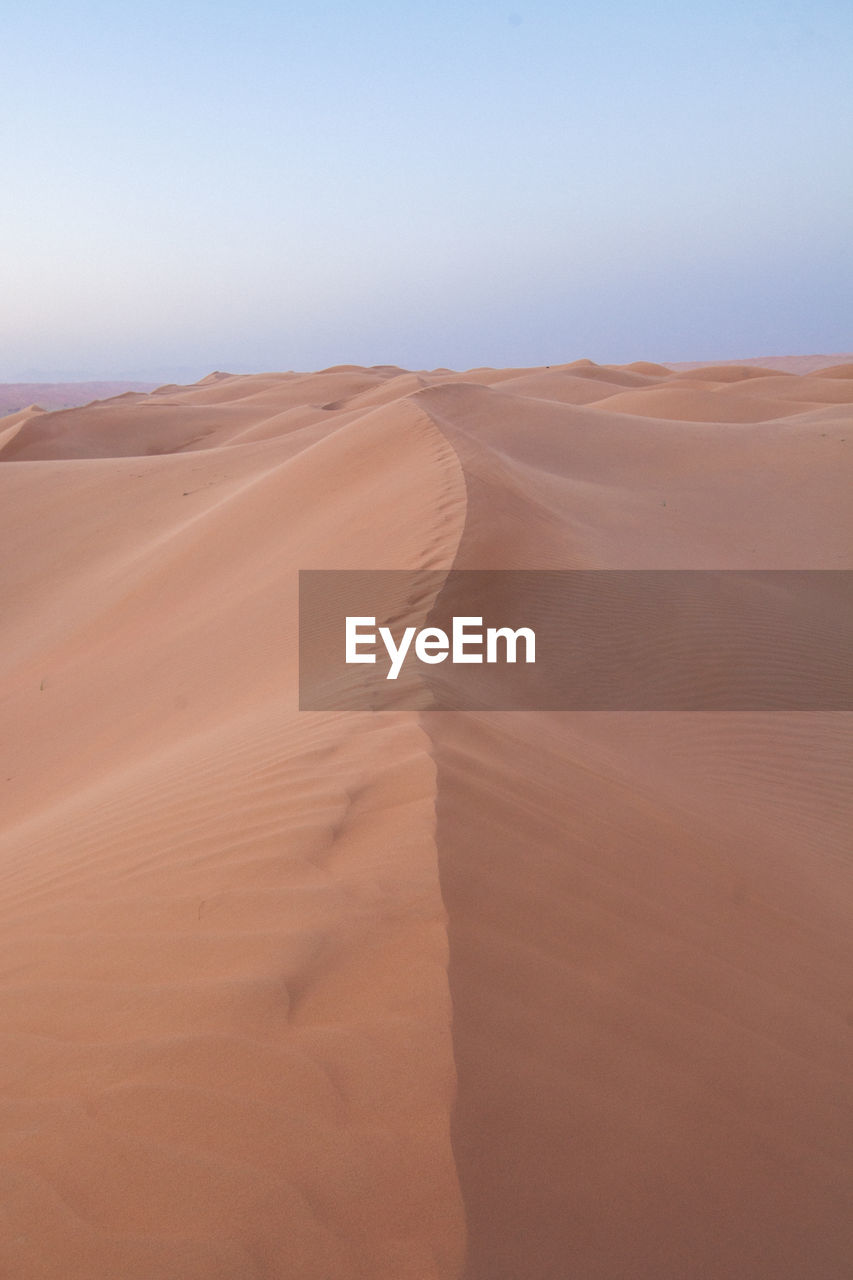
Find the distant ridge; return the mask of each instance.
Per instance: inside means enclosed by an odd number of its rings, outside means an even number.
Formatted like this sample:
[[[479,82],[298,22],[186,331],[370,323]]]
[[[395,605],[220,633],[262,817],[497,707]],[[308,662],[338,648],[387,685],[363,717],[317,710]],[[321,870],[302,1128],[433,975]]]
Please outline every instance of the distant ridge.
[[[700,361],[696,362],[667,362],[666,367],[673,370],[684,371],[704,368],[726,366],[743,366],[760,368],[803,375],[821,369],[853,362],[853,353],[759,357],[740,359]]]
[[[84,405],[94,400],[111,398],[127,392],[147,393],[156,387],[158,383],[114,380],[109,381],[0,383],[0,416],[11,414],[36,403],[46,410],[54,410]]]

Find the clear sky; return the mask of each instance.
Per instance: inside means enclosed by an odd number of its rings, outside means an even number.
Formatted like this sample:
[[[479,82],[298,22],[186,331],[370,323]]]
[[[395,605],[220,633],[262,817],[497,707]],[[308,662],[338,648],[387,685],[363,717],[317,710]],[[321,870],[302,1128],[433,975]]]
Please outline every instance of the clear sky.
[[[104,376],[194,379],[212,370],[311,369],[342,362],[420,367],[558,363],[584,356],[600,361],[669,360],[853,350],[853,4],[848,0],[588,0],[584,5],[548,0],[316,0],[309,4],[221,0],[0,0],[3,99],[0,141],[5,188],[0,211],[0,380]]]

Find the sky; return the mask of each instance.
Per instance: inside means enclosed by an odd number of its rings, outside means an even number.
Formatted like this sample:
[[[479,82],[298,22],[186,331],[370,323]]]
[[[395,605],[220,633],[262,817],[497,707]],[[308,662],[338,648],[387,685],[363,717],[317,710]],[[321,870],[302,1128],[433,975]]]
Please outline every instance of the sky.
[[[0,46],[3,50],[0,158],[6,186],[0,208],[0,381],[110,377],[191,381],[212,370],[317,369],[342,362],[419,368],[555,364],[583,357],[606,362],[845,352],[853,349],[853,9],[850,0],[587,1],[386,0],[289,2],[0,0]]]

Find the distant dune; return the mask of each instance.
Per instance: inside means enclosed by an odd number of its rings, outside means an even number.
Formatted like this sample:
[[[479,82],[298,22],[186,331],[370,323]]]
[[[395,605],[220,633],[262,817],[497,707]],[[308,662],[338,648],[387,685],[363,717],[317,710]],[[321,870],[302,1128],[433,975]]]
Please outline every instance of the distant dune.
[[[297,571],[301,568],[853,568],[851,356],[734,362],[670,369],[654,363],[411,372],[391,366],[206,378],[194,385],[104,399],[104,384],[86,384],[86,405],[53,411],[44,390],[30,388],[0,421],[0,788],[0,1181],[0,1276],[25,1280],[848,1280],[853,1243],[853,1002],[851,716],[846,713],[300,712],[297,708]]]
[[[734,365],[741,367],[758,367],[779,372],[785,372],[802,375],[848,363],[853,361],[853,353],[846,354],[762,357],[735,360],[704,362],[670,363],[668,367],[675,370],[705,369],[711,367],[721,368]]]
[[[22,383],[0,383],[0,415],[8,414],[36,404],[47,411],[82,405],[98,399],[105,399],[129,392],[148,392],[155,389],[156,383],[115,381],[50,383],[48,382]]]

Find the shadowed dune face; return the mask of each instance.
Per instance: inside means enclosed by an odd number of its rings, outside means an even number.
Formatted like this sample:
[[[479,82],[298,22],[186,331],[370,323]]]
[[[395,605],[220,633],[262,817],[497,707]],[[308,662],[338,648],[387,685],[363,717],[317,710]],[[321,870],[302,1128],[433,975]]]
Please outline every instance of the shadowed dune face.
[[[749,362],[677,372],[646,362],[612,368],[581,361],[549,369],[426,371],[340,366],[314,374],[212,375],[197,384],[55,412],[27,410],[0,420],[2,559],[0,788],[0,1029],[0,1274],[49,1280],[282,1280],[680,1280],[685,1277],[847,1280],[851,1250],[851,859],[850,716],[845,714],[298,712],[296,576],[299,568],[850,568],[851,366],[784,373]]]
[[[843,1061],[852,1044],[848,981],[853,875],[849,840],[851,797],[850,716],[843,714],[440,714],[427,719],[438,769],[438,847],[450,940],[450,979],[458,1089],[453,1142],[468,1216],[468,1277],[522,1279],[764,1275],[843,1277],[850,1244],[850,1080]],[[772,567],[849,564],[849,405],[837,404],[819,429],[789,416],[764,422],[759,397],[750,403],[753,427],[640,417],[606,416],[613,398],[579,409],[503,406],[494,392],[439,388],[418,397],[457,449],[468,477],[468,509],[455,567]],[[832,458],[844,486],[837,488],[815,452],[834,438]],[[802,379],[791,378],[795,414]]]

